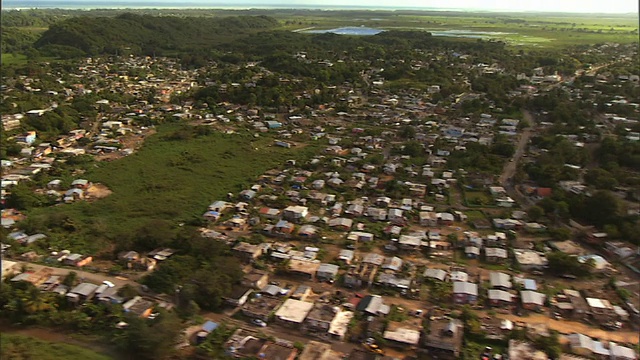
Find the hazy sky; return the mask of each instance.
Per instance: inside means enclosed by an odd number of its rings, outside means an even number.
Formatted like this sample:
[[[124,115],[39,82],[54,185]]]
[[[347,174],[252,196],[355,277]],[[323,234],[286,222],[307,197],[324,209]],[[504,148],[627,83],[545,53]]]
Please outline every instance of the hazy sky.
[[[322,4],[326,6],[349,5],[377,7],[375,6],[425,7],[448,8],[498,10],[527,11],[549,11],[572,12],[615,13],[638,12],[638,0],[323,0],[286,0],[282,1],[274,0],[265,0],[265,3],[275,4],[279,2],[304,5],[314,4]],[[251,1],[256,4],[262,1]]]

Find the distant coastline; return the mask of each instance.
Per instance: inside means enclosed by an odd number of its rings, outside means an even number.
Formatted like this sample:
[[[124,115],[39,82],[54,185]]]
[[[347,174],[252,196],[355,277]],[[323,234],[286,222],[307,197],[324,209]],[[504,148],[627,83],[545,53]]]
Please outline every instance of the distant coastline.
[[[333,5],[329,6],[320,4],[298,4],[290,3],[274,4],[233,2],[192,1],[180,2],[158,0],[160,1],[128,0],[121,1],[95,0],[13,0],[3,0],[3,10],[51,9],[80,10],[107,9],[221,9],[225,10],[274,9],[293,9],[316,10],[379,10],[390,11],[395,10],[448,11],[474,11],[493,12],[484,9],[438,8],[430,7],[409,7],[387,6],[347,5]]]
[[[249,10],[253,9],[262,10],[285,10],[289,9],[335,11],[361,10],[380,11],[421,11],[444,12],[471,12],[494,13],[520,13],[524,14],[539,13],[571,14],[586,15],[591,13],[581,12],[572,13],[542,10],[534,12],[510,9],[472,8],[455,8],[407,6],[336,5],[291,3],[287,2],[270,4],[255,2],[243,2],[194,0],[183,2],[178,2],[170,0],[115,0],[111,1],[105,0],[2,0],[2,10],[58,9],[65,10],[130,9],[192,9]],[[637,15],[633,13],[625,13],[606,13],[606,15],[614,16]]]

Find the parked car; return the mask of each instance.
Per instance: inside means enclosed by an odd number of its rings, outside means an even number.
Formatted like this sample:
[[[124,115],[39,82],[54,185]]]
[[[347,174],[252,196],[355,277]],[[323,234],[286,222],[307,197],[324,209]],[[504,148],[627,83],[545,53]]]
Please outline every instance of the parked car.
[[[252,322],[253,324],[258,326],[261,327],[265,327],[268,325],[262,320],[258,319],[254,319]]]
[[[115,284],[110,281],[106,280],[105,281],[104,279],[103,284],[106,285],[111,288],[111,287],[115,287]]]

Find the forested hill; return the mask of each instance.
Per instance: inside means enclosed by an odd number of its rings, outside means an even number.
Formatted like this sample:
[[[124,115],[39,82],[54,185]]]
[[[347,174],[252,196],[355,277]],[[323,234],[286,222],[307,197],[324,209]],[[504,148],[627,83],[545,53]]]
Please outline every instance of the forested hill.
[[[157,54],[170,53],[223,43],[256,30],[273,28],[278,25],[277,19],[266,16],[248,16],[217,18],[203,17],[157,17],[146,15],[137,15],[128,13],[115,17],[76,17],[54,24],[36,41],[35,46],[42,52],[65,58],[80,55],[112,54],[117,52],[130,51],[134,53]]]

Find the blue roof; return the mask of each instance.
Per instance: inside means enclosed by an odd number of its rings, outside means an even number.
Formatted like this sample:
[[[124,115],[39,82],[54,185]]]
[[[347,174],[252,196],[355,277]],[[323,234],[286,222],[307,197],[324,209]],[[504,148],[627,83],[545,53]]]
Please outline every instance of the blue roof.
[[[203,330],[209,332],[211,332],[218,328],[219,324],[212,321],[207,321],[202,327]]]
[[[531,290],[535,291],[537,290],[537,286],[535,280],[531,279],[526,279],[522,282],[524,283],[524,288],[527,290]]]

